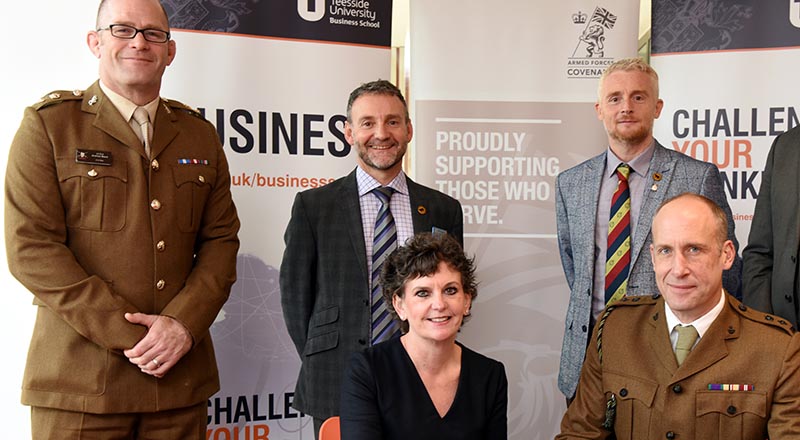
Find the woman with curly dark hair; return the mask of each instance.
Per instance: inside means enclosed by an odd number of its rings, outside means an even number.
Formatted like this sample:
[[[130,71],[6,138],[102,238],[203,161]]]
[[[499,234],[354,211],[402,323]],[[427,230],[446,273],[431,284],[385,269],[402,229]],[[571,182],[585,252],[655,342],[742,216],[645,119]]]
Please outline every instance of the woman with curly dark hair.
[[[342,387],[341,418],[342,438],[347,440],[406,439],[507,439],[507,381],[503,364],[470,350],[455,340],[462,324],[470,317],[472,304],[477,292],[473,260],[467,257],[456,240],[446,234],[434,235],[424,233],[415,235],[403,246],[394,251],[384,263],[381,278],[384,299],[393,318],[399,321],[403,335],[354,354],[347,369]]]

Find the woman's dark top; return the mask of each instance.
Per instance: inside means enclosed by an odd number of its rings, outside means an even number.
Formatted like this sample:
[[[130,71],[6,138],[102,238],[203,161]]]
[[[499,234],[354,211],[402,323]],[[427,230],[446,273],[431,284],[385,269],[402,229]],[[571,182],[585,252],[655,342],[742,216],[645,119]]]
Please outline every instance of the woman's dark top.
[[[342,385],[340,416],[342,439],[351,440],[407,439],[464,440],[507,439],[507,380],[503,364],[473,351],[457,343],[462,348],[461,369],[457,390],[451,406],[444,417],[440,417],[411,359],[397,337],[352,355]]]

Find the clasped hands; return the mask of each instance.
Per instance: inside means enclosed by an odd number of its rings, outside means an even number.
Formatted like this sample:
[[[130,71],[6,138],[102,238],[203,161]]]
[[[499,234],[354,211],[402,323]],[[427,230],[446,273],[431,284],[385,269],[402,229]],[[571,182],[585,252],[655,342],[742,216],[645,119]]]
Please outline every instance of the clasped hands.
[[[132,348],[122,351],[130,362],[138,366],[143,373],[161,378],[191,349],[192,339],[187,329],[179,321],[167,316],[138,313],[125,313],[125,319],[133,324],[143,325],[148,328],[147,334]]]

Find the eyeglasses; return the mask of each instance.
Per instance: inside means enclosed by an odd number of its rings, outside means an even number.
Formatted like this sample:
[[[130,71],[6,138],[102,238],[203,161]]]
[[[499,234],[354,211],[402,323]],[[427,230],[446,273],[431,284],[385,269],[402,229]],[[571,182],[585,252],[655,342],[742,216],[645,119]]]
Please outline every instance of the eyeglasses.
[[[138,33],[141,33],[146,41],[154,43],[164,43],[170,40],[170,32],[156,29],[138,29],[132,26],[121,24],[111,24],[106,28],[98,28],[97,31],[109,30],[112,36],[122,39],[134,39]]]

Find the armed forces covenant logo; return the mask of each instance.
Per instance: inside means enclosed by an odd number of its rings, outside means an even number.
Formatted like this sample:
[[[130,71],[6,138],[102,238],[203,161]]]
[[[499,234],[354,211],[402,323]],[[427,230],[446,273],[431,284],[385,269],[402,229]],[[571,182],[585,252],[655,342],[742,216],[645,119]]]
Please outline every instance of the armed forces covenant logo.
[[[607,32],[612,31],[616,23],[617,16],[605,8],[595,7],[594,11],[590,17],[586,13],[579,11],[572,15],[572,20],[575,25],[583,26],[583,28],[571,57],[568,58],[566,67],[567,77],[573,79],[599,78],[605,68],[615,61],[612,57],[605,57],[605,42]]]

